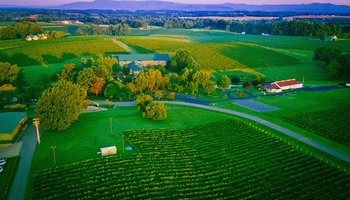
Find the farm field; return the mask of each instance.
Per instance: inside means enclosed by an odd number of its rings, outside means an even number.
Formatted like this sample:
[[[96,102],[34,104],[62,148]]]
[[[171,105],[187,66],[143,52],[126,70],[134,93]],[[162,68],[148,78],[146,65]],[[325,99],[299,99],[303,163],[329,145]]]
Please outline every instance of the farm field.
[[[280,110],[270,112],[265,114],[281,119],[319,135],[335,141],[348,147],[350,147],[350,126],[348,122],[350,119],[349,113],[350,105],[347,100],[350,96],[348,89],[340,89],[333,91],[307,92],[288,93],[282,96],[274,97],[273,96],[256,99],[257,101],[278,107]],[[315,94],[318,100],[315,102]]]
[[[120,153],[122,148],[121,139],[121,135],[125,130],[136,129],[149,129],[172,128],[177,128],[182,129],[191,126],[204,124],[212,122],[231,118],[231,116],[210,111],[187,107],[177,106],[166,105],[168,118],[164,121],[160,122],[144,119],[134,107],[118,108],[117,109],[103,112],[82,114],[76,122],[67,130],[62,132],[52,131],[46,131],[42,138],[42,143],[37,146],[35,154],[33,158],[29,182],[38,170],[53,167],[52,152],[51,146],[56,145],[56,156],[57,166],[62,166],[88,159],[101,157],[95,153],[102,147],[116,145]],[[110,134],[109,118],[111,115],[112,119],[113,135]],[[28,187],[29,190],[32,186],[30,181]],[[69,142],[66,141],[69,137]]]
[[[32,65],[45,65],[54,63],[58,63],[85,55],[107,54],[126,53],[124,49],[119,46],[111,41],[110,39],[102,37],[67,37],[67,38],[47,40],[43,41],[12,41],[8,42],[6,41],[1,44],[0,43],[0,47],[5,48],[0,51],[0,62],[8,62],[19,65],[20,67]]]
[[[290,144],[280,140],[269,131],[260,128],[251,123],[235,119],[231,119],[180,130],[165,129],[157,130],[136,130],[124,132],[126,140],[133,146],[135,153],[129,156],[114,156],[97,159],[92,159],[62,167],[48,169],[38,172],[34,180],[34,188],[33,199],[67,198],[76,199],[93,199],[112,198],[123,199],[127,198],[140,199],[156,199],[161,198],[174,199],[181,198],[216,199],[220,198],[235,199],[308,199],[318,198],[323,199],[344,199],[350,195],[350,175],[349,171],[342,170],[314,157]]]
[[[232,42],[226,43],[202,43],[192,42],[188,40],[179,38],[149,37],[119,37],[118,39],[127,44],[127,45],[136,46],[156,52],[163,53],[170,53],[172,54],[176,51],[182,49],[186,49],[190,51],[203,69],[230,70],[240,68],[251,68],[271,66],[284,66],[294,64],[299,64],[298,60],[292,57],[258,46],[245,43],[236,43]],[[251,59],[249,59],[245,56],[248,51]]]

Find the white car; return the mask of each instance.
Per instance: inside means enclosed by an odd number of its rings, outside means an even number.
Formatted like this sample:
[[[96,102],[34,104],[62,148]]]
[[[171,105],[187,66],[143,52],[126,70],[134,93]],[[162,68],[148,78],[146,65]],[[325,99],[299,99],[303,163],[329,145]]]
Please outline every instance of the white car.
[[[0,168],[0,174],[3,170],[3,167],[1,165]]]
[[[6,160],[4,159],[0,159],[0,166],[4,166],[6,164]]]

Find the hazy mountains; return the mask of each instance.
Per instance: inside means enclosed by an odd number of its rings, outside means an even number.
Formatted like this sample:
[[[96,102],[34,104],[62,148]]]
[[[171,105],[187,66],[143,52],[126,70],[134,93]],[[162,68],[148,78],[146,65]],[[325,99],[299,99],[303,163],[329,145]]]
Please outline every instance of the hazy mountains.
[[[85,9],[92,9],[115,10],[170,10],[193,11],[253,11],[276,12],[290,12],[329,13],[350,13],[350,6],[345,6],[329,4],[325,4],[315,3],[311,4],[291,5],[258,5],[236,4],[229,3],[223,4],[210,5],[206,4],[185,4],[177,3],[166,1],[125,1],[101,0],[97,0],[93,2],[79,2],[67,4],[60,6],[55,8],[62,9],[76,9],[80,10]]]
[[[49,9],[83,10],[93,9],[106,10],[130,10],[128,11],[137,10],[168,10],[191,11],[252,11],[275,12],[297,12],[306,13],[337,14],[341,13],[350,14],[350,6],[316,3],[311,4],[287,5],[258,5],[236,4],[231,3],[219,4],[185,4],[177,3],[166,1],[156,1],[158,0],[150,1],[120,0],[96,0],[92,2],[78,2],[66,4],[59,6],[53,7],[49,7]],[[5,6],[8,7],[15,7],[13,6]]]

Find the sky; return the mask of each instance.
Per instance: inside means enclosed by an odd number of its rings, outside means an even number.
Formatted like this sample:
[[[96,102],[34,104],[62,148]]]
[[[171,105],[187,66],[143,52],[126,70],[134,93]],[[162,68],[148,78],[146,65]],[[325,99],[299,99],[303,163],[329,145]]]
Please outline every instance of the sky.
[[[341,5],[350,5],[350,0],[167,0],[169,1],[181,3],[188,3],[195,4],[193,3],[202,4],[210,4],[231,3],[235,3],[256,4],[303,4],[316,2],[319,3],[331,3]],[[82,2],[95,1],[93,0],[0,0],[0,5],[31,5],[40,6],[61,5],[65,3],[78,2]]]

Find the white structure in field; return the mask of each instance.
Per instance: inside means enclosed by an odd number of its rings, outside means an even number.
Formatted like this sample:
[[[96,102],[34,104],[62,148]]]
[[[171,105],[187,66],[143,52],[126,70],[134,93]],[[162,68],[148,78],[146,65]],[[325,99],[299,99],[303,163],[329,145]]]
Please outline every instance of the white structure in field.
[[[101,151],[101,155],[104,156],[113,155],[117,154],[117,148],[116,146],[113,146],[109,147],[105,147],[100,149]]]
[[[44,40],[48,39],[47,35],[45,34],[39,34],[35,35],[30,35],[26,37],[27,42],[28,41],[37,40]]]
[[[264,84],[263,88],[264,88],[268,91],[266,92],[274,93],[278,93],[287,90],[291,90],[301,88],[303,87],[303,83],[301,82],[299,82],[295,79],[291,79],[287,80],[277,81],[273,82]]]

